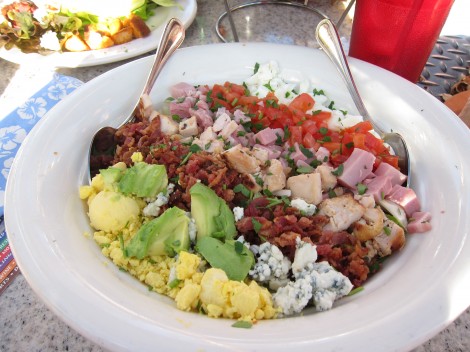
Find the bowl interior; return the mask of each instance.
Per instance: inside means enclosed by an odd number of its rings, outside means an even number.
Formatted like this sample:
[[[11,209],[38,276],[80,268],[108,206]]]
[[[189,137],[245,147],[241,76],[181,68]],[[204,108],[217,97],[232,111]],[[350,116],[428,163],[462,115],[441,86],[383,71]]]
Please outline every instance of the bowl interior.
[[[82,86],[47,114],[31,132],[17,156],[8,181],[6,200],[6,224],[15,257],[28,282],[53,311],[79,332],[96,342],[114,350],[151,350],[157,337],[161,348],[173,349],[183,343],[191,343],[194,349],[249,348],[279,350],[287,345],[293,349],[313,346],[319,351],[342,347],[346,349],[379,347],[385,350],[411,348],[430,337],[460,314],[470,303],[463,293],[470,285],[469,216],[469,167],[465,152],[470,150],[470,134],[459,120],[442,104],[421,89],[384,70],[357,60],[351,60],[353,74],[371,114],[381,119],[385,127],[401,133],[409,144],[411,156],[412,184],[420,199],[423,209],[432,213],[433,230],[424,234],[409,235],[407,247],[386,261],[382,270],[368,281],[362,293],[340,300],[333,310],[321,314],[308,310],[302,316],[260,322],[250,330],[231,328],[232,321],[216,319],[177,310],[172,300],[149,291],[145,286],[117,268],[105,257],[92,239],[85,206],[78,196],[78,187],[86,182],[88,146],[93,133],[102,126],[119,124],[138,98],[151,63],[147,58],[127,64],[105,74]],[[195,84],[233,82],[240,83],[252,73],[255,64],[275,60],[283,67],[292,69],[292,75],[307,76],[343,109],[356,111],[338,74],[322,52],[307,48],[256,43],[252,44],[222,44],[179,49],[163,70],[151,95],[156,104],[169,96],[170,85],[183,81]]]

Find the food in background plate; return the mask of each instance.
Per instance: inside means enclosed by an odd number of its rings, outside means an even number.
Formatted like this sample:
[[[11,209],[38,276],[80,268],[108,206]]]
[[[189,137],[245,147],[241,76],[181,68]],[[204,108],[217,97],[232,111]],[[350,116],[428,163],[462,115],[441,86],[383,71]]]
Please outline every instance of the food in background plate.
[[[331,309],[335,301],[360,289],[370,276],[379,270],[385,259],[405,246],[407,233],[425,232],[430,229],[430,214],[422,211],[414,190],[402,186],[406,178],[397,168],[397,158],[362,118],[337,108],[323,91],[298,75],[280,69],[275,61],[255,66],[255,72],[242,85],[233,83],[193,86],[182,82],[171,87],[171,95],[161,113],[156,111],[146,95],[143,100],[146,104],[139,121],[121,127],[116,134],[117,148],[106,168],[93,178],[91,185],[80,187],[80,197],[87,200],[94,240],[102,247],[102,252],[117,265],[148,285],[150,289],[174,298],[179,309],[204,313],[211,317],[222,317],[241,320],[240,327],[246,327],[260,319],[268,319],[295,314],[310,306],[319,311]]]
[[[452,110],[455,114],[459,116],[462,121],[470,128],[470,76],[465,74],[459,81],[454,84],[451,88],[450,94],[444,94],[443,96],[444,104]]]
[[[156,11],[158,6],[177,6],[176,1],[158,0],[121,0],[117,1],[105,0],[95,1],[49,0],[37,0],[33,1],[18,1],[0,4],[1,8],[0,25],[0,46],[9,49],[17,46],[22,52],[29,53],[34,52],[45,54],[56,51],[70,51],[74,52],[101,49],[125,43],[135,39],[148,36],[151,31],[145,21]]]

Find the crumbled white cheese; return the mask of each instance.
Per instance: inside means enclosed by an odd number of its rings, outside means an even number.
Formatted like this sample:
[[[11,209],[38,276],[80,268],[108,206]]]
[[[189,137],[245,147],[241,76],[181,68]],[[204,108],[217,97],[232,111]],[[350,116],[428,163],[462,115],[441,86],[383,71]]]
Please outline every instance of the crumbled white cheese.
[[[317,207],[313,204],[308,203],[304,200],[300,198],[296,198],[292,200],[291,201],[291,206],[296,208],[301,211],[301,213],[306,215],[309,216],[313,215],[316,211]]]
[[[259,246],[254,245],[249,247],[256,256],[256,262],[252,270],[249,271],[249,275],[258,282],[265,283],[278,287],[278,286],[286,283],[291,266],[290,260],[284,256],[278,247],[266,241]]]
[[[159,215],[162,206],[168,203],[170,194],[172,193],[175,186],[174,184],[170,183],[169,183],[166,190],[158,194],[155,200],[150,200],[147,205],[143,210],[143,215],[146,216],[151,216],[155,217]]]
[[[303,270],[294,274],[296,280],[301,279],[309,279],[312,286],[313,296],[313,304],[318,312],[330,309],[333,305],[334,301],[348,294],[352,290],[353,286],[349,279],[341,273],[336,271],[328,262],[325,261],[321,262],[308,264]]]
[[[300,272],[306,268],[308,264],[316,262],[317,258],[318,258],[317,254],[316,247],[309,243],[302,241],[299,236],[296,239],[296,249],[294,258],[294,262],[292,264],[292,272],[295,274]]]
[[[312,297],[312,287],[308,279],[300,279],[295,281],[291,281],[285,286],[279,288],[273,295],[273,301],[275,306],[281,309],[283,315],[290,315],[301,312],[308,304]]]
[[[291,268],[294,279],[278,289],[273,295],[273,299],[275,306],[281,309],[283,315],[289,315],[298,313],[310,303],[314,305],[317,311],[324,311],[332,308],[334,301],[348,294],[351,290],[353,286],[347,277],[336,271],[327,261],[316,263],[317,255],[316,248],[312,245],[297,238],[294,261]],[[266,268],[260,267],[259,272]]]
[[[240,207],[235,207],[234,206],[233,211],[234,217],[236,222],[237,221],[241,220],[244,216],[244,208]]]
[[[195,219],[191,217],[188,228],[190,240],[193,242],[197,241],[196,240],[197,229]]]

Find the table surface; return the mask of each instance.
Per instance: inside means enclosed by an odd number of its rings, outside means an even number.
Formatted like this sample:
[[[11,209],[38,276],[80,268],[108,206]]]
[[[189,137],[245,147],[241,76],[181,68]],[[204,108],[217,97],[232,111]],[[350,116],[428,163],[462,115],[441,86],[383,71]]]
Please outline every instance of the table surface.
[[[90,351],[94,352],[103,351],[101,347],[83,337],[64,323],[42,303],[29,286],[23,276],[19,275],[1,296],[0,328],[0,351]],[[241,41],[263,41],[316,47],[313,35],[316,24],[321,18],[314,12],[283,6],[264,5],[247,8],[233,13],[238,35]],[[198,12],[195,20],[187,31],[183,47],[221,42],[214,28],[218,18],[225,10],[224,1],[198,0]],[[413,350],[415,352],[470,351],[470,308],[450,325],[432,339]],[[0,115],[9,111],[1,111],[15,105],[15,99],[22,99],[16,94],[9,92],[17,80],[32,74],[30,69],[0,59]],[[125,63],[138,58],[100,66],[81,68],[68,68],[56,69],[59,73],[77,78],[86,82],[103,73]],[[316,8],[336,22],[343,14],[345,2],[332,0],[309,1],[309,5]],[[351,28],[351,20],[347,17],[340,28],[340,33],[347,41]],[[228,39],[232,38],[228,19],[226,18],[221,22],[223,31]],[[245,19],[248,14],[256,25],[251,27],[250,33],[242,29],[247,28]],[[276,20],[271,24],[263,20],[264,11],[270,11],[270,16]],[[34,77],[40,76],[39,72],[42,68],[34,67]],[[232,0],[228,2],[233,6],[244,2]],[[307,15],[310,21],[298,20]]]

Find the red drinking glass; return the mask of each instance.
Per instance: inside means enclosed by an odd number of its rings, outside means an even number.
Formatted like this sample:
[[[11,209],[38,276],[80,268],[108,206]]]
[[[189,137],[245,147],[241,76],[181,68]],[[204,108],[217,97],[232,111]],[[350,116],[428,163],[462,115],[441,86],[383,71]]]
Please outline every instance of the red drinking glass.
[[[452,7],[454,0],[357,0],[356,4],[350,43],[349,55],[376,65],[393,72],[414,83],[417,82]]]

